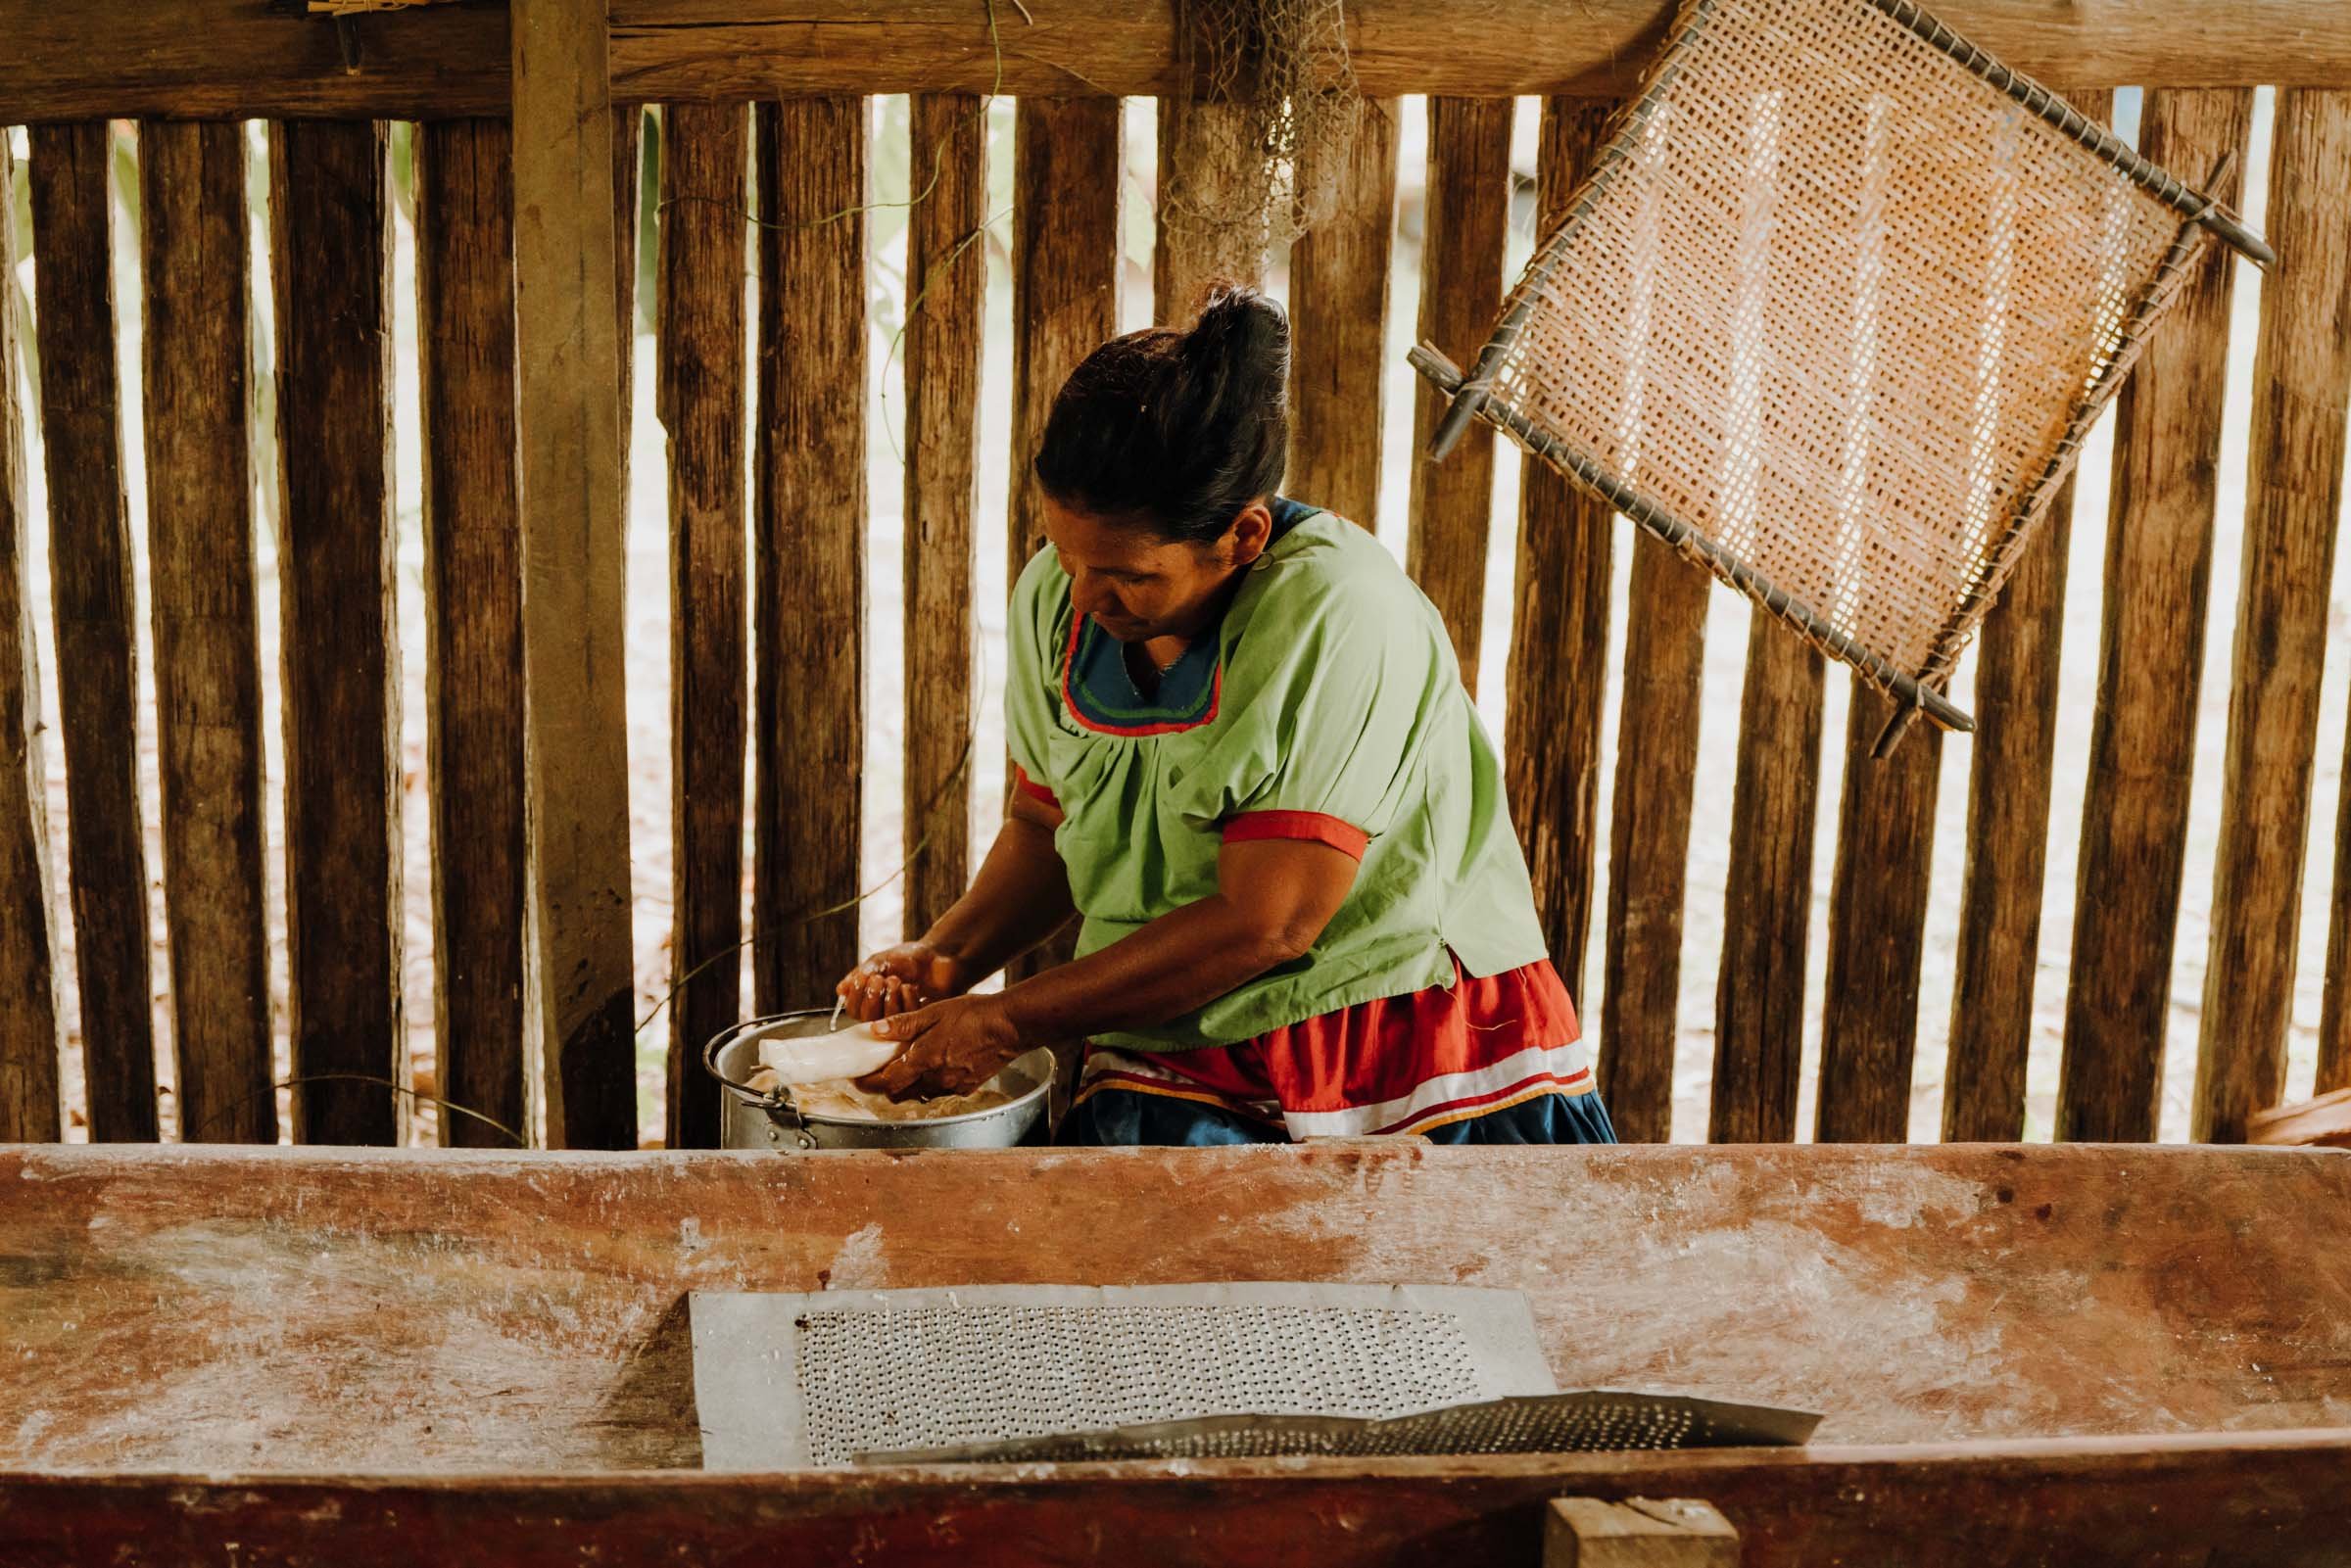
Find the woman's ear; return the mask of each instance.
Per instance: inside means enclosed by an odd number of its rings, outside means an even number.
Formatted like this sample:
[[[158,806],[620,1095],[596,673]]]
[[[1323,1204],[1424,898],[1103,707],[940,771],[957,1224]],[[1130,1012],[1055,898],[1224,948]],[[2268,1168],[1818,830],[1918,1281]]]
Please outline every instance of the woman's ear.
[[[1251,502],[1237,514],[1228,532],[1232,552],[1232,563],[1237,566],[1249,566],[1262,554],[1270,543],[1272,526],[1272,516],[1269,505],[1260,499]]]

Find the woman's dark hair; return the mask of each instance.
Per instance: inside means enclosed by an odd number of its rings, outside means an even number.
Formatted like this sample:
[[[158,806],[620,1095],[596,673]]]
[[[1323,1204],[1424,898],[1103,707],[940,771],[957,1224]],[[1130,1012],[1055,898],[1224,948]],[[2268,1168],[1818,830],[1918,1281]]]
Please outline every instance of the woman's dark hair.
[[[1055,400],[1032,468],[1043,489],[1064,505],[1092,516],[1141,527],[1169,541],[1203,543],[1220,538],[1242,508],[1276,492],[1286,466],[1289,327],[1281,309],[1254,289],[1221,283],[1188,331],[1158,327],[1121,336],[1100,346],[1071,374]]]

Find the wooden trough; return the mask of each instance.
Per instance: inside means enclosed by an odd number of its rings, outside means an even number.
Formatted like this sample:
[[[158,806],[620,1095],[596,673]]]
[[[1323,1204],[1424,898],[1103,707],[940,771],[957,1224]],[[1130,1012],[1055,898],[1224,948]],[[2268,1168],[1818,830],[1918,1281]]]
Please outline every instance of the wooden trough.
[[[1711,1502],[1740,1531],[1745,1563],[2341,1563],[2351,1523],[2351,1159],[2335,1152],[2087,1146],[1661,1147],[1577,1152],[1334,1144],[1292,1150],[818,1155],[405,1154],[338,1149],[18,1147],[0,1153],[0,1563],[499,1564],[654,1562],[1536,1563],[1549,1498],[1690,1497]],[[1154,1283],[1259,1278],[1462,1283],[1527,1291],[1561,1386],[1644,1386],[1813,1407],[1828,1416],[1810,1449],[1424,1460],[1209,1462],[724,1475],[700,1473],[685,1296],[694,1289],[799,1291],[982,1283]]]

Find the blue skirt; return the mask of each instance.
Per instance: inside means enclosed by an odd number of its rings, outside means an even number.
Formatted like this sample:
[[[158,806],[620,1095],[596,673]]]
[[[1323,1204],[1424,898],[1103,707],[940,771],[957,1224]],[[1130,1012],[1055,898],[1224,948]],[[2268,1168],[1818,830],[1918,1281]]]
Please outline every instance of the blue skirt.
[[[1117,1089],[1099,1089],[1076,1106],[1063,1120],[1055,1141],[1072,1147],[1157,1146],[1199,1147],[1288,1142],[1283,1129],[1187,1099]],[[1612,1144],[1618,1141],[1598,1090],[1572,1095],[1545,1094],[1482,1116],[1449,1122],[1417,1136],[1432,1144]]]

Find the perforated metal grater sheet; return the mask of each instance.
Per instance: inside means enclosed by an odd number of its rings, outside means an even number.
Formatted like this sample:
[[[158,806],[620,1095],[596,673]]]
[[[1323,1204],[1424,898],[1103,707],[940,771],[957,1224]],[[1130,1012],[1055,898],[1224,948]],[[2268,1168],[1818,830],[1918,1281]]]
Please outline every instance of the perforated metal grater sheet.
[[[1152,1287],[994,1287],[805,1295],[694,1293],[691,1309],[705,1469],[744,1470],[843,1464],[862,1452],[955,1447],[1223,1415],[1332,1415],[1374,1419],[1555,1389],[1522,1293],[1449,1287],[1233,1283]]]

